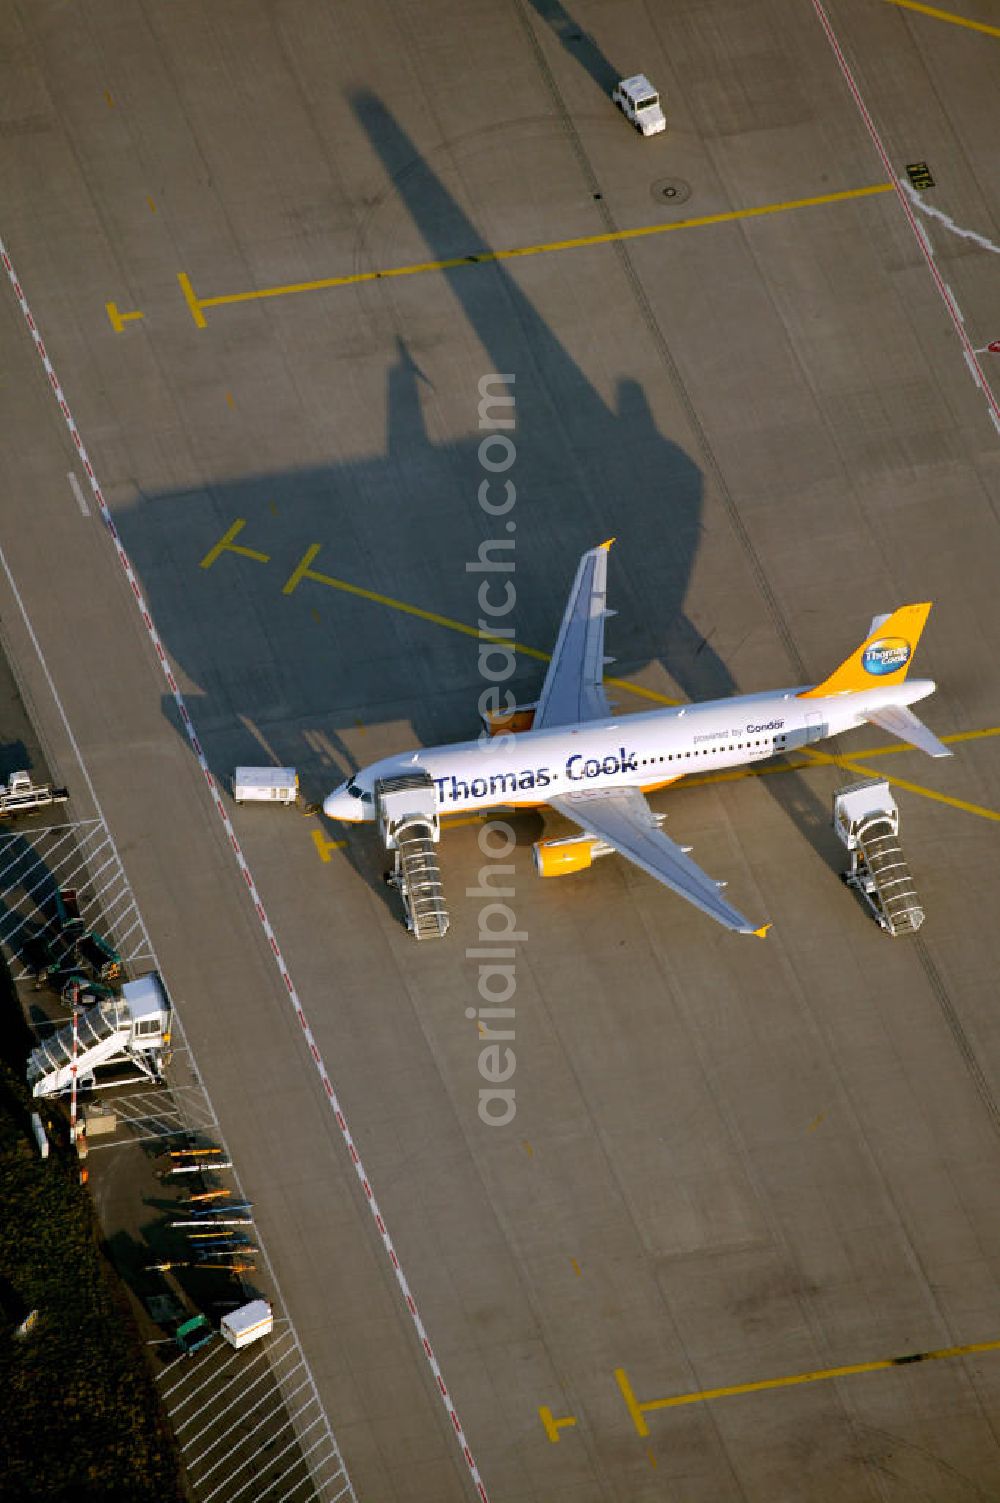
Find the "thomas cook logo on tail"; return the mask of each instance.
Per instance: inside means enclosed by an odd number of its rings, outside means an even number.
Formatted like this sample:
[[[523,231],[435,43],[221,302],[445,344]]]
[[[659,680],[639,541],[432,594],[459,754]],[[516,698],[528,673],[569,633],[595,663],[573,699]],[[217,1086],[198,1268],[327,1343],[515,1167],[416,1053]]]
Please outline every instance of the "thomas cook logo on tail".
[[[885,637],[872,642],[865,648],[862,658],[862,668],[869,674],[875,676],[884,676],[898,671],[907,665],[912,653],[911,645],[901,637]]]

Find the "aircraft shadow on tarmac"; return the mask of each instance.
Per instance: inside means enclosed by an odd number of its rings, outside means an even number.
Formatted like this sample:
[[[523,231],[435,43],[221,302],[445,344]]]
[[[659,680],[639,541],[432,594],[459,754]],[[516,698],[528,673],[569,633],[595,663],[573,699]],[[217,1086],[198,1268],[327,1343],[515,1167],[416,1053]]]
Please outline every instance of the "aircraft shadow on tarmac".
[[[529,0],[530,5],[558,38],[567,54],[585,70],[604,93],[609,93],[622,75],[614,67],[601,51],[595,39],[576,22],[559,0]]]
[[[171,657],[198,687],[187,700],[213,770],[224,785],[234,764],[263,762],[261,739],[279,761],[299,768],[305,798],[316,801],[359,764],[390,752],[478,735],[477,701],[484,687],[474,639],[305,579],[284,598],[281,590],[311,543],[321,546],[310,568],[473,625],[480,575],[465,571],[484,540],[503,536],[502,523],[481,510],[476,496],[486,473],[479,458],[478,391],[470,378],[468,439],[439,443],[427,433],[420,390],[432,391],[412,345],[396,327],[384,337],[386,353],[386,452],[343,465],[215,481],[203,491],[151,495],[115,515]],[[706,699],[741,692],[724,661],[685,614],[685,601],[702,533],[702,475],[689,454],[659,431],[640,383],[620,377],[612,405],[607,404],[502,264],[474,268],[462,265],[440,272],[483,349],[483,372],[515,373],[516,423],[516,606],[512,616],[517,640],[550,651],[578,556],[606,536],[618,535],[610,570],[610,600],[619,613],[608,629],[608,646],[623,677],[659,661],[683,698]],[[380,100],[362,92],[351,105],[393,188],[380,202],[404,207],[434,259],[478,259],[491,249]],[[829,865],[837,859],[826,810],[796,773],[788,771],[762,783]],[[371,835],[331,827],[331,835],[350,834],[343,855],[396,912],[380,881],[385,859]],[[229,554],[203,574],[198,562],[236,517],[247,521],[238,541],[268,553],[268,565]],[[180,595],[158,559],[167,528],[176,553],[179,527],[190,539],[190,587]],[[210,626],[226,650],[215,658],[192,618],[217,607],[216,578],[241,615]],[[399,724],[399,740],[366,756],[356,731],[363,713],[366,723]],[[519,701],[536,698],[545,664],[521,657],[510,685]],[[521,840],[538,838],[540,819],[519,820]],[[172,699],[164,697],[164,713],[183,735]],[[780,685],[788,666],[778,661],[768,679]],[[377,324],[392,316],[380,299]]]

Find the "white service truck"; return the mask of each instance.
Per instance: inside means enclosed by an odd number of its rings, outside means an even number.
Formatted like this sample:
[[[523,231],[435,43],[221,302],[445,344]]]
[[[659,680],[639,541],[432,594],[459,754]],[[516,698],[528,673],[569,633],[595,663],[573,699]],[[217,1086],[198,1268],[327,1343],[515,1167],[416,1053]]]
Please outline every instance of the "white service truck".
[[[285,804],[294,804],[298,798],[299,780],[294,768],[237,766],[234,771],[232,781],[233,800],[238,804],[246,802],[271,802]]]
[[[666,121],[658,93],[644,74],[638,74],[621,80],[615,85],[611,97],[631,123],[646,137],[665,131]]]

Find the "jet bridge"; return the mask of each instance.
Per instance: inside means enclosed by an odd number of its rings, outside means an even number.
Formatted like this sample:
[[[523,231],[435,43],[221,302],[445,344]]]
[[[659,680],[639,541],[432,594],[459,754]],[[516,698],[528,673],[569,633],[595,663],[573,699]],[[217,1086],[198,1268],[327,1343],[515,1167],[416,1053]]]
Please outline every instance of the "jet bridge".
[[[886,781],[871,779],[842,788],[833,795],[833,827],[850,854],[852,864],[842,875],[844,882],[856,892],[882,928],[894,937],[917,931],[925,918],[899,838],[899,812]]]
[[[378,829],[386,850],[394,853],[394,867],[385,876],[386,883],[398,890],[402,898],[407,929],[419,940],[444,937],[449,924],[436,848],[440,836],[436,794],[433,781],[427,772],[416,772],[376,781],[374,788]]]
[[[34,1097],[55,1097],[71,1092],[75,1070],[77,1085],[98,1085],[97,1069],[128,1063],[138,1072],[127,1079],[160,1081],[165,1066],[170,1039],[171,1005],[158,974],[152,973],[123,985],[120,997],[106,997],[80,1009],[75,1022],[67,1025],[40,1043],[28,1057],[27,1080]],[[126,1083],[118,1075],[113,1084]]]

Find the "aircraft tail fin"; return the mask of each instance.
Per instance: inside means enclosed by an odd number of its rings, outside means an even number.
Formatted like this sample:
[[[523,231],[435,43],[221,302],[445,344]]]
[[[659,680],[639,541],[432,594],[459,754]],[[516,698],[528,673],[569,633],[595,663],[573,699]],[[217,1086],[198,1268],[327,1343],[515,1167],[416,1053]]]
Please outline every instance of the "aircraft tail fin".
[[[801,692],[799,698],[822,697],[874,687],[887,687],[904,682],[931,608],[931,602],[903,606],[889,615],[876,617],[864,642],[822,683]]]

